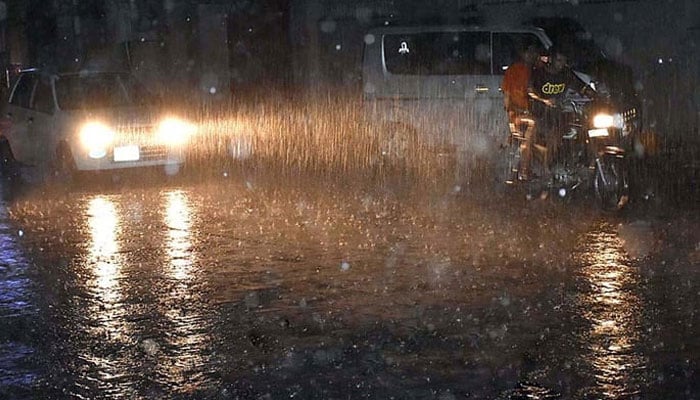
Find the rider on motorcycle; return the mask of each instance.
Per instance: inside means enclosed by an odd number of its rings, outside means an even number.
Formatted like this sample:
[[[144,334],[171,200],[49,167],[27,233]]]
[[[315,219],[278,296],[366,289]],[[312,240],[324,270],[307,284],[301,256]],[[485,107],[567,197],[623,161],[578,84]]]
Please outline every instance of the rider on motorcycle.
[[[563,101],[567,91],[572,90],[579,92],[585,89],[585,85],[575,76],[569,67],[566,55],[555,49],[550,49],[549,56],[544,57],[544,62],[542,66],[533,70],[529,84],[528,95],[533,100],[532,111],[536,121],[535,126],[535,138],[539,137],[543,138],[546,145],[545,160],[544,164],[547,169],[551,168],[551,163],[555,158],[561,143],[563,127],[566,121],[562,109]],[[526,170],[530,166],[520,167]]]
[[[529,160],[531,156],[531,147],[533,138],[535,122],[531,114],[528,90],[532,71],[542,52],[541,48],[535,45],[531,45],[519,51],[519,59],[508,67],[504,75],[502,83],[502,88],[504,96],[504,104],[509,120],[509,126],[511,134],[520,136],[524,140],[522,148],[523,160],[523,166],[526,167],[519,172],[522,179],[527,179]]]

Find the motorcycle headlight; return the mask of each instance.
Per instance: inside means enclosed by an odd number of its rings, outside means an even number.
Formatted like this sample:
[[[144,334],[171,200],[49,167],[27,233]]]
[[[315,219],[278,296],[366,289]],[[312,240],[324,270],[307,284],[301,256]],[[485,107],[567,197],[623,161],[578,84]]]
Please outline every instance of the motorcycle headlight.
[[[601,129],[610,128],[614,126],[614,118],[612,115],[605,113],[600,113],[595,115],[593,119],[593,124],[594,128]]]
[[[175,118],[165,118],[160,124],[158,130],[158,137],[160,142],[171,145],[180,145],[185,143],[196,130],[195,126],[183,120]]]
[[[113,129],[103,123],[97,122],[88,122],[81,127],[80,132],[80,137],[82,145],[87,149],[91,158],[100,158],[105,156],[107,147],[113,143],[115,133]]]
[[[624,125],[624,120],[620,114],[598,113],[600,114],[595,115],[593,119],[593,127],[598,129],[617,128],[621,129]]]

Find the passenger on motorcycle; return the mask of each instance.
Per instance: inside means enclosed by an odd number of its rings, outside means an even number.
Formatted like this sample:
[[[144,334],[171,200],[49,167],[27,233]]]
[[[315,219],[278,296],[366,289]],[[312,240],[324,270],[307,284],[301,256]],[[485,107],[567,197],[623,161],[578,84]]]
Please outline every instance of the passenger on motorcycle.
[[[532,71],[542,52],[541,48],[535,45],[531,45],[526,48],[522,48],[518,55],[519,59],[508,67],[506,71],[501,85],[504,95],[504,105],[509,119],[510,139],[514,135],[518,136],[524,139],[522,143],[522,157],[523,161],[520,176],[526,179],[528,173],[527,168],[531,154],[531,148],[535,123],[530,110],[530,99],[528,95],[528,90]]]
[[[551,162],[555,159],[562,140],[562,130],[566,123],[562,109],[563,101],[568,90],[581,92],[585,89],[585,85],[577,79],[569,67],[566,55],[554,49],[550,49],[549,56],[544,58],[544,64],[534,69],[531,75],[528,90],[529,97],[533,100],[531,108],[535,121],[535,142],[541,137],[546,145],[545,159],[544,164],[548,170],[551,166]],[[526,170],[529,166],[521,167]]]

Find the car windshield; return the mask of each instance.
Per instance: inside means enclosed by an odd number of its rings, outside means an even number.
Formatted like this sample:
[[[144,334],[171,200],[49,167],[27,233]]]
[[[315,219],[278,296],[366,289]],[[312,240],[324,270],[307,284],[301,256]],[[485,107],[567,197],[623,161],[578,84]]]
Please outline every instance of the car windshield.
[[[56,82],[56,93],[60,109],[68,110],[106,108],[131,106],[140,104],[147,98],[152,97],[136,81],[127,74],[116,73],[83,74],[61,76]]]

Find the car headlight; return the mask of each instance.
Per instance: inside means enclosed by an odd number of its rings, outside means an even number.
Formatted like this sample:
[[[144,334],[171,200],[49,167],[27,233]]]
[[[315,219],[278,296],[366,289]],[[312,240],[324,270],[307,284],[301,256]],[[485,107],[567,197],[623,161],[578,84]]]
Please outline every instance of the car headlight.
[[[158,138],[161,143],[172,145],[180,145],[185,143],[191,135],[195,133],[196,129],[194,125],[180,119],[174,118],[167,118],[160,122],[158,129]]]
[[[107,152],[107,148],[113,143],[115,133],[113,129],[103,123],[97,122],[88,122],[81,127],[80,134],[81,143],[89,153],[90,157],[95,158],[101,158],[105,156]]]
[[[621,129],[624,125],[624,121],[621,114],[598,113],[600,114],[595,115],[593,119],[593,127],[598,129],[617,128]]]

